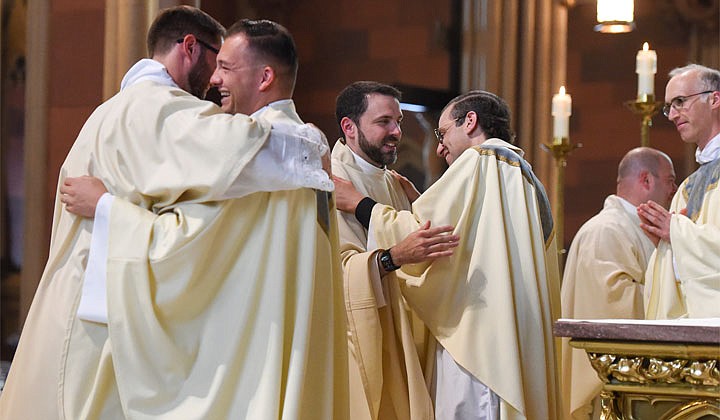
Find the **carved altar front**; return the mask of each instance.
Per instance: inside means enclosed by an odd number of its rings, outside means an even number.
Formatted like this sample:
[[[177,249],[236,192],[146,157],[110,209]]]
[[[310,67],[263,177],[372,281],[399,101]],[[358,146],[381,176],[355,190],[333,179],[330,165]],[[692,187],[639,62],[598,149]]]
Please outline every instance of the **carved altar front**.
[[[570,337],[570,346],[585,350],[593,367],[603,382],[601,394],[601,420],[693,420],[720,419],[720,319],[694,320],[647,321],[627,320],[561,320],[554,325],[554,334],[559,337]]]

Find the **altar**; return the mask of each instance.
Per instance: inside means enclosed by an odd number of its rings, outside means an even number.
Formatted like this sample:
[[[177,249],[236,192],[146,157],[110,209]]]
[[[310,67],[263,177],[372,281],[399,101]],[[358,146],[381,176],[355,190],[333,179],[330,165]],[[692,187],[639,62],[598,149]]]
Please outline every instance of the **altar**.
[[[585,350],[592,366],[598,374],[603,383],[600,399],[602,420],[692,420],[720,419],[720,319],[686,319],[657,321],[641,320],[582,320],[560,319],[554,324],[554,335],[558,337],[569,337],[571,347]]]

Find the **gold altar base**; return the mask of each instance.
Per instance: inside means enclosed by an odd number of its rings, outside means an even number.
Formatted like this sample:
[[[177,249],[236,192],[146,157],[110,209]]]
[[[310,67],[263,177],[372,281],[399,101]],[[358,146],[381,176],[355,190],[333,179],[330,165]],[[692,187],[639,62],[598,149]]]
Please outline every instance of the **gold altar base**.
[[[720,419],[720,327],[714,326],[664,325],[608,323],[601,321],[575,321],[561,320],[555,323],[554,332],[556,336],[570,337],[570,346],[584,350],[587,354],[591,365],[604,384],[600,396],[600,420],[710,420]]]
[[[643,96],[635,100],[626,101],[624,105],[634,113],[639,115],[642,117],[641,128],[641,146],[648,147],[650,146],[649,133],[649,129],[652,125],[652,117],[662,109],[663,103],[659,101],[655,101],[654,95],[641,95]]]
[[[604,384],[600,397],[601,409],[600,420],[658,419],[669,420],[720,419],[720,373],[717,367],[720,348],[715,345],[684,343],[626,343],[571,340],[570,346],[586,350],[593,367]]]

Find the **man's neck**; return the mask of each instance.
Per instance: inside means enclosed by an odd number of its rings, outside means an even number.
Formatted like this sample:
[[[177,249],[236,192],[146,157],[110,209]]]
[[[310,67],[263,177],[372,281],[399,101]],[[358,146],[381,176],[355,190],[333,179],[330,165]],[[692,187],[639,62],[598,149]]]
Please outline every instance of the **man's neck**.
[[[716,160],[720,154],[720,133],[716,133],[716,135],[710,138],[701,148],[698,143],[698,148],[695,155],[696,160],[700,165]]]

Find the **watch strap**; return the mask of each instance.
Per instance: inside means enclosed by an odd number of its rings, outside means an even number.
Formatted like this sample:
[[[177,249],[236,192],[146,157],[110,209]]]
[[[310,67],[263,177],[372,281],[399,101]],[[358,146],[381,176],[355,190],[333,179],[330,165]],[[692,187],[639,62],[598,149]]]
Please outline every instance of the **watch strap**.
[[[393,260],[389,249],[387,250],[382,250],[379,255],[379,261],[384,271],[389,272],[395,271],[401,267],[396,265]]]

